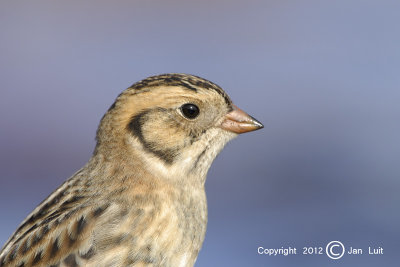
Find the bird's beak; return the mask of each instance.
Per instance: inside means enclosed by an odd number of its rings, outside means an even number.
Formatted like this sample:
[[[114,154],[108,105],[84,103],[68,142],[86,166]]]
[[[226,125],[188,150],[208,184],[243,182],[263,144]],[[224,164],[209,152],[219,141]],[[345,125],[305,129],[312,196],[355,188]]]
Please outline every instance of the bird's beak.
[[[264,127],[261,123],[237,107],[237,106],[233,105],[233,110],[227,114],[225,116],[220,126],[220,128],[224,129],[228,131],[240,134],[243,133],[253,131],[260,129]]]

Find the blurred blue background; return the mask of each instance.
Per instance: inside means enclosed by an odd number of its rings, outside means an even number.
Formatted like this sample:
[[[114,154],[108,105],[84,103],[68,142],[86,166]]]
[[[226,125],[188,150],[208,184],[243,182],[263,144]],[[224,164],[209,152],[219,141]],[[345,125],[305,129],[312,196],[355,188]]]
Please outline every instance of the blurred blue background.
[[[398,266],[400,245],[400,104],[400,1],[345,0],[331,1],[226,1],[108,1],[0,1],[0,215],[0,247],[34,207],[88,160],[95,146],[94,137],[99,120],[120,92],[135,82],[148,76],[168,72],[182,72],[198,75],[217,83],[226,90],[237,105],[265,124],[264,130],[243,135],[229,144],[213,164],[206,184],[209,203],[209,221],[207,235],[196,266]],[[324,246],[331,240],[340,240],[345,246],[365,249],[362,256],[346,255],[336,262],[325,255],[301,255],[303,246]],[[257,255],[259,245],[267,248],[296,247],[299,254],[290,257]],[[369,247],[383,247],[384,255],[366,255]]]

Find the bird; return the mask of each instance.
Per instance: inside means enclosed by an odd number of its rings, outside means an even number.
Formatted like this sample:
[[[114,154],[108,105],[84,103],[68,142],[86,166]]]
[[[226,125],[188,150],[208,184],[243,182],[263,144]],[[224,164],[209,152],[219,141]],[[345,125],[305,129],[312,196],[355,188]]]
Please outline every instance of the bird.
[[[227,143],[239,134],[264,128],[261,123],[233,104],[226,92],[219,86],[205,79],[189,74],[172,73],[148,77],[134,84],[122,92],[101,119],[96,134],[96,145],[92,156],[86,164],[52,193],[30,213],[8,240],[0,252],[0,266],[71,266],[193,266],[203,243],[207,224],[207,205],[205,185],[207,173],[214,159]]]

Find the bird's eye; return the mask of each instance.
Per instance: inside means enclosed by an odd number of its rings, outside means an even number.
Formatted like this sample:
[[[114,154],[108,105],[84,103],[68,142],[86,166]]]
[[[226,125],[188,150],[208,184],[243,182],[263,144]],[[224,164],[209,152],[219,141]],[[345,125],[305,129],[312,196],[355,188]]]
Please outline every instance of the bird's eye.
[[[197,117],[198,116],[200,111],[198,107],[196,105],[189,103],[182,105],[181,108],[182,113],[185,117],[189,119],[193,119]]]

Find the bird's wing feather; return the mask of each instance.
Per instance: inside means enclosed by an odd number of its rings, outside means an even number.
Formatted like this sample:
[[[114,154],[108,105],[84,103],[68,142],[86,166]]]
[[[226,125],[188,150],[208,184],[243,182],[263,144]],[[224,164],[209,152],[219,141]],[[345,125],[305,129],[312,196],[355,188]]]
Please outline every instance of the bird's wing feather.
[[[86,225],[86,218],[90,211],[85,194],[73,194],[69,189],[76,179],[69,179],[37,207],[18,228],[5,245],[0,253],[0,266],[18,265],[24,263],[24,266],[39,264],[45,258],[56,257],[59,252],[60,248],[66,248],[65,244],[69,242],[71,249],[74,242],[84,240],[83,231]],[[67,220],[72,217],[77,218],[75,221]]]
[[[31,222],[28,220],[19,228],[6,245],[3,250],[0,259],[0,266],[55,266],[62,262],[66,266],[86,266],[96,258],[96,262],[99,262],[99,252],[108,250],[116,244],[121,243],[126,236],[118,231],[120,222],[127,216],[127,210],[120,204],[112,202],[104,203],[91,203],[84,202],[74,205],[61,205],[55,210],[51,209],[42,217]]]
[[[95,202],[92,197],[86,196],[83,192],[69,191],[77,186],[68,186],[62,185],[33,211],[15,232],[3,248],[0,254],[0,267],[7,266],[57,266],[61,263],[66,266],[97,266],[108,261],[112,266],[116,261],[122,266],[127,266],[126,262],[148,262],[153,261],[155,257],[151,258],[145,244],[138,244],[136,251],[127,251],[127,242],[131,243],[134,238],[130,232],[134,231],[139,234],[146,230],[148,223],[152,217],[151,213],[145,212],[143,208],[128,206],[124,203],[115,200],[107,199],[102,202]],[[104,258],[103,254],[112,255],[109,259]],[[112,249],[113,253],[103,253]]]

